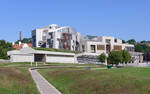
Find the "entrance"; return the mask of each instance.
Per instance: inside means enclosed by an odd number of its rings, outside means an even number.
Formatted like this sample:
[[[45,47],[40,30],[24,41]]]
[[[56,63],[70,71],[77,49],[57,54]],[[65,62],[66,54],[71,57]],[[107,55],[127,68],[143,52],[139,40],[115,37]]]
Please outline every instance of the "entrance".
[[[91,51],[92,53],[96,53],[96,46],[95,45],[91,45]]]
[[[109,45],[106,45],[106,52],[109,53],[110,53],[111,49],[111,45],[107,44]]]
[[[45,54],[35,54],[34,57],[35,62],[46,62],[46,58]]]

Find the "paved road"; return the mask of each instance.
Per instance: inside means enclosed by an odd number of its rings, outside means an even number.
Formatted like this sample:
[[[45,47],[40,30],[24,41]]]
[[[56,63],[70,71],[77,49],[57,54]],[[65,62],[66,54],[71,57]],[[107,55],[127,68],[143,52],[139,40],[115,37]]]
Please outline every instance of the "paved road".
[[[33,70],[29,69],[30,73],[31,73],[32,77],[36,84],[38,89],[39,89],[40,93],[43,94],[61,94],[58,90],[47,81],[44,77],[40,75],[41,74],[36,71],[38,70]]]

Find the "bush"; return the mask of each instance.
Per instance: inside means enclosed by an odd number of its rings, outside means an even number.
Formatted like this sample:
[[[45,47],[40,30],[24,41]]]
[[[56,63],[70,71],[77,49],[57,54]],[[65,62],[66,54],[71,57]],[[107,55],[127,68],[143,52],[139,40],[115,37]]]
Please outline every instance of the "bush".
[[[4,48],[0,46],[0,59],[8,59],[7,54],[7,49],[4,49]]]
[[[122,52],[120,51],[113,51],[111,52],[110,53],[108,59],[109,63],[113,65],[116,64],[117,65],[121,62],[122,62],[123,57],[122,56]]]
[[[123,50],[122,52],[122,56],[123,60],[122,58],[122,63],[124,63],[125,61],[126,64],[131,61],[131,57],[130,53],[126,50]]]
[[[101,53],[103,54],[99,55],[98,59],[99,61],[100,62],[104,63],[106,59],[106,57],[105,53]]]

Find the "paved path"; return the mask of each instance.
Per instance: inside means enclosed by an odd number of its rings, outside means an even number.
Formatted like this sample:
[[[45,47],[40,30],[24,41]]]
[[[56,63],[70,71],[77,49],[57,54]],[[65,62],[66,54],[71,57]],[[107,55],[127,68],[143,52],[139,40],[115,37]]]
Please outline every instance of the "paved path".
[[[40,75],[41,74],[36,71],[38,70],[35,70],[29,69],[30,73],[31,73],[32,77],[36,84],[38,89],[39,89],[40,93],[43,94],[61,94],[58,90],[47,81],[44,77]]]

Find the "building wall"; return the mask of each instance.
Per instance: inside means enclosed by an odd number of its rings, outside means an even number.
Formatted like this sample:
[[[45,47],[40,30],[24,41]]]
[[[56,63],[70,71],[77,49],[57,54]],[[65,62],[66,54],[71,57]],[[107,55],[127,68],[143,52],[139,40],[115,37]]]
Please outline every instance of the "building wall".
[[[77,63],[75,58],[73,57],[75,56],[66,56],[60,55],[62,56],[56,55],[47,55],[46,58],[46,62],[50,62],[59,63]]]
[[[97,38],[97,42],[95,39],[95,41],[91,40],[93,41],[86,41],[86,45],[85,43],[86,47],[86,52],[91,53],[96,53],[100,54],[103,53],[108,54],[109,52],[114,50],[115,51],[120,51],[125,49],[130,51],[134,51],[134,45],[127,44],[123,44],[122,41],[123,40],[118,39],[113,38],[115,37],[106,37],[102,36],[104,37],[100,37],[99,41]],[[91,46],[94,47],[95,45],[95,51],[91,50]],[[127,48],[131,48],[131,50],[129,49]]]
[[[98,54],[105,53],[106,53],[106,49],[104,47],[104,50],[99,50],[97,49],[97,45],[101,45],[106,46],[104,43],[98,42],[89,42],[91,41],[87,42],[87,48],[86,52],[91,53],[92,52],[91,49],[91,45],[95,45],[95,48],[96,52],[94,53],[100,53]]]
[[[19,55],[11,55],[11,57],[10,61],[13,62],[34,62],[34,55],[32,54],[21,54],[23,55],[17,54]]]

